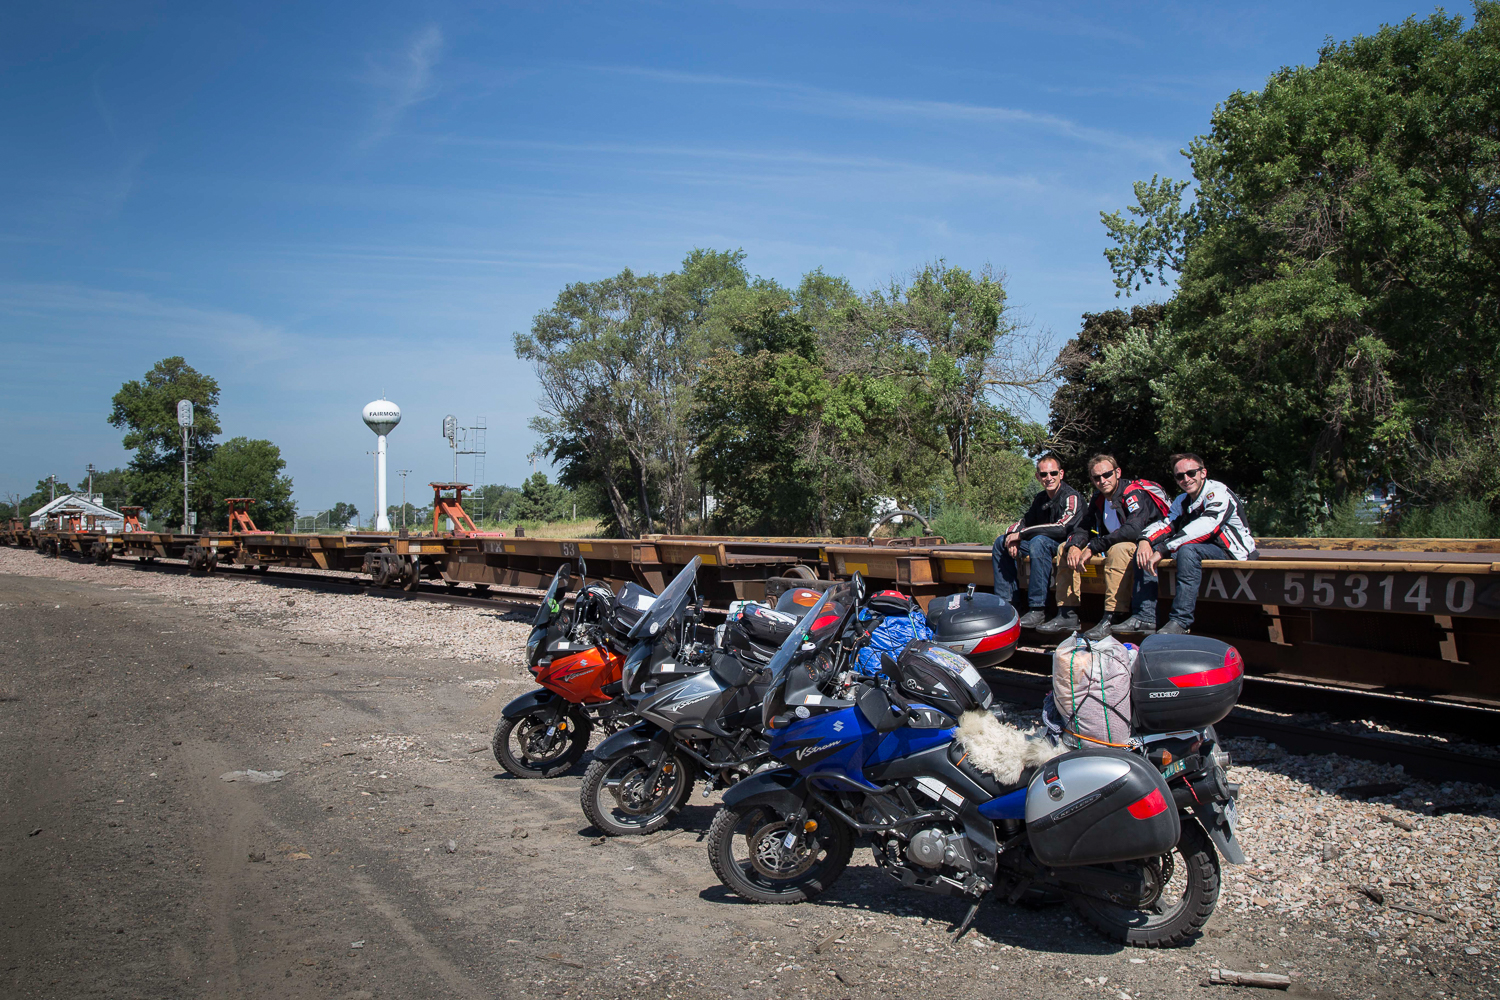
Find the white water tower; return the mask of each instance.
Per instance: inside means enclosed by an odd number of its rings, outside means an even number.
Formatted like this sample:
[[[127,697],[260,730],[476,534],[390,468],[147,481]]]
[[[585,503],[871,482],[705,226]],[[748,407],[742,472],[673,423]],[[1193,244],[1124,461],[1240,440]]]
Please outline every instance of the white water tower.
[[[386,437],[400,422],[401,412],[398,406],[391,401],[381,398],[366,405],[363,410],[363,420],[377,436],[377,466],[376,475],[377,507],[375,525],[377,531],[391,531],[386,509]]]

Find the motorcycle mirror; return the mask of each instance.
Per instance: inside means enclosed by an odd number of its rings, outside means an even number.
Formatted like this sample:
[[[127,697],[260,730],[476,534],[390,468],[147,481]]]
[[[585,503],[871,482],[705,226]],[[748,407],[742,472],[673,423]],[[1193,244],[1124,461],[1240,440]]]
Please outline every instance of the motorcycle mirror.
[[[889,676],[895,678],[899,668],[896,660],[887,652],[882,652],[880,656],[881,669]]]

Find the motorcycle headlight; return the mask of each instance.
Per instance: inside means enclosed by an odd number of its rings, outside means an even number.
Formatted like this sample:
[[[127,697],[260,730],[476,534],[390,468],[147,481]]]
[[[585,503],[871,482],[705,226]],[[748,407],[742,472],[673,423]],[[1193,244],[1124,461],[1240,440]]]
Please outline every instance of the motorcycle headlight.
[[[626,691],[634,691],[636,687],[636,676],[649,657],[653,645],[649,642],[640,642],[632,649],[622,670],[622,676],[623,686]]]

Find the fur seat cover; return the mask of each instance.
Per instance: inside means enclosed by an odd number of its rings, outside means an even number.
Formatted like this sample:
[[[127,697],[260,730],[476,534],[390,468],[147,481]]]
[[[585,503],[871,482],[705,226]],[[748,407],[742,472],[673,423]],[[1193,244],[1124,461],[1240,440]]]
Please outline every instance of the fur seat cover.
[[[1025,769],[1037,766],[1065,751],[1063,747],[1056,747],[1034,731],[1024,732],[999,720],[986,711],[970,711],[962,714],[954,740],[963,746],[971,763],[992,775],[1003,785],[1017,785]]]

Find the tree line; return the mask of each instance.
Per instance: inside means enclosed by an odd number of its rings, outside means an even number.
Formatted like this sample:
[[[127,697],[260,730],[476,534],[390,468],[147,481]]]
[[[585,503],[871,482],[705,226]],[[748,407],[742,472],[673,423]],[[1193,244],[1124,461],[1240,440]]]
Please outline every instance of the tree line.
[[[883,498],[911,507],[950,503],[998,512],[1025,491],[1026,449],[1044,439],[1046,430],[1017,416],[1051,386],[1041,342],[1009,313],[1002,276],[987,269],[976,273],[937,261],[871,292],[857,292],[847,280],[814,270],[792,288],[749,273],[743,252],[696,249],[666,276],[625,271],[601,281],[569,285],[515,342],[516,355],[533,364],[543,392],[533,427],[561,471],[560,482],[582,495],[593,494],[615,532],[629,536],[656,530],[825,535],[864,531]]]
[[[1063,380],[1050,411],[1054,443],[1076,470],[1087,453],[1102,446],[1136,462],[1141,473],[1160,470],[1167,452],[1189,449],[1207,456],[1217,475],[1244,492],[1260,530],[1279,533],[1368,531],[1370,518],[1351,517],[1373,492],[1386,498],[1387,520],[1404,532],[1494,533],[1500,497],[1500,203],[1500,4],[1477,2],[1471,23],[1439,13],[1321,48],[1316,65],[1282,68],[1257,93],[1234,92],[1213,114],[1210,130],[1186,149],[1192,181],[1157,177],[1135,184],[1136,204],[1103,219],[1113,246],[1106,252],[1121,295],[1172,282],[1176,291],[1163,303],[1090,315],[1059,361]]]
[[[862,531],[882,504],[965,511],[993,523],[1014,515],[1031,491],[1029,457],[1055,450],[1078,483],[1088,454],[1113,451],[1133,474],[1165,481],[1167,455],[1191,449],[1245,496],[1255,528],[1265,534],[1416,532],[1494,534],[1500,524],[1500,113],[1500,4],[1480,0],[1470,23],[1439,13],[1321,48],[1315,65],[1282,68],[1259,91],[1230,94],[1186,151],[1192,181],[1158,177],[1135,184],[1136,204],[1103,218],[1118,296],[1171,288],[1167,301],[1085,314],[1078,334],[1052,359],[1008,310],[1003,276],[934,262],[870,292],[816,269],[791,288],[749,274],[743,253],[695,250],[669,275],[622,273],[569,287],[513,343],[540,379],[542,415],[532,423],[570,488],[595,495],[621,535],[654,530],[823,535]],[[1050,397],[1046,427],[1023,416]]]
[[[285,464],[278,447],[268,440],[239,437],[216,441],[222,431],[217,412],[220,391],[217,380],[194,369],[180,355],[159,360],[141,379],[126,381],[112,399],[108,423],[124,431],[123,446],[136,452],[126,467],[94,472],[91,489],[109,507],[140,506],[151,523],[177,525],[183,518],[183,439],[177,420],[177,401],[187,399],[194,403],[194,426],[189,430],[190,471],[189,512],[197,514],[198,530],[221,530],[229,526],[225,497],[253,497],[258,501],[251,513],[261,528],[289,529],[294,516],[291,479],[284,475]],[[85,491],[89,486],[87,473],[72,487],[67,480],[40,479],[33,493],[25,497],[12,497],[0,506],[0,516],[24,517],[47,504],[54,495]]]

